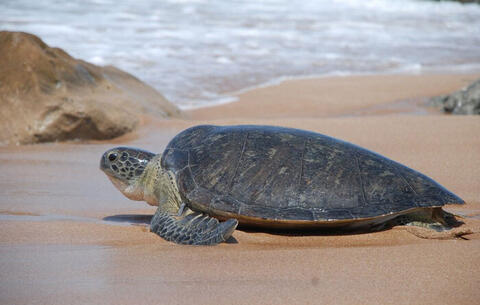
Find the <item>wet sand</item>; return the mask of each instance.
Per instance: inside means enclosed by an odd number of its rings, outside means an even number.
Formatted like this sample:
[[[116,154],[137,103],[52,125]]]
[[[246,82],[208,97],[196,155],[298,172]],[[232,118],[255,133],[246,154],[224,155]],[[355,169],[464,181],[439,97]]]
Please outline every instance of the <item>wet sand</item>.
[[[253,90],[239,96],[239,102],[190,112],[190,119],[160,120],[146,116],[138,132],[110,142],[69,143],[0,148],[0,295],[0,304],[213,304],[475,304],[480,297],[480,233],[469,235],[467,240],[430,240],[418,238],[400,227],[370,234],[289,236],[258,231],[235,231],[234,242],[213,247],[181,246],[166,242],[148,231],[149,216],[156,210],[141,202],[130,201],[117,191],[98,169],[99,158],[106,149],[116,145],[137,146],[160,153],[171,138],[186,127],[202,123],[229,124],[251,123],[289,126],[313,130],[349,141],[385,155],[428,175],[467,201],[465,206],[448,206],[448,210],[465,216],[466,227],[480,230],[480,122],[477,117],[443,115],[423,106],[424,97],[458,90],[479,75],[425,75],[420,76],[376,76],[295,80],[271,87]]]

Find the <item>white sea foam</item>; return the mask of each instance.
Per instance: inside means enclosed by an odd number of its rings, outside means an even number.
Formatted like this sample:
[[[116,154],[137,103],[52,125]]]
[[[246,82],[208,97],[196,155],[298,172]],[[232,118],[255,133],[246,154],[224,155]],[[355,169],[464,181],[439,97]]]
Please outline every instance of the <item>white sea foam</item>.
[[[231,93],[266,84],[272,84],[286,79],[338,75],[385,73],[415,73],[445,71],[480,71],[480,5],[416,0],[307,0],[303,1],[271,0],[266,1],[186,0],[155,1],[75,0],[64,2],[53,0],[1,0],[0,5],[0,29],[31,32],[39,36],[52,46],[61,47],[74,56],[101,65],[115,65],[135,75],[153,86],[182,108],[195,108],[203,105],[224,103],[232,101]]]

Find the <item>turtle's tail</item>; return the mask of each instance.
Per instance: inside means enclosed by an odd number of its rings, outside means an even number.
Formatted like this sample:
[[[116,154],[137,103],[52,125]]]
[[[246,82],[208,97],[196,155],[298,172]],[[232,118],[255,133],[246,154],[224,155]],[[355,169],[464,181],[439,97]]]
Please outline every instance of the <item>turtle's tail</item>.
[[[238,224],[237,219],[230,219],[220,223],[217,219],[201,213],[196,212],[180,217],[169,214],[159,208],[152,219],[151,224],[150,231],[155,233],[165,239],[179,244],[202,245],[215,245],[225,241],[232,235]]]

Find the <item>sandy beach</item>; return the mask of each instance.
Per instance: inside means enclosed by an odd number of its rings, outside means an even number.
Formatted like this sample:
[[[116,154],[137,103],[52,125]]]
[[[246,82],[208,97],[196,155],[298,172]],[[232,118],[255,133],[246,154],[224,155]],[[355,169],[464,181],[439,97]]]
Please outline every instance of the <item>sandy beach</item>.
[[[144,115],[137,131],[111,141],[74,142],[0,147],[0,300],[1,304],[345,304],[476,304],[480,298],[480,234],[475,232],[464,239],[438,240],[417,238],[403,227],[367,234],[331,235],[310,234],[290,236],[268,232],[236,230],[233,236],[236,242],[210,247],[182,246],[167,242],[149,232],[148,225],[155,208],[144,203],[130,201],[114,188],[98,167],[102,152],[116,145],[134,146],[161,153],[171,138],[185,128],[199,124],[264,124],[308,129],[351,142],[389,157],[429,176],[465,200],[464,206],[447,206],[446,210],[463,216],[464,226],[480,233],[480,123],[479,117],[446,115],[424,105],[426,98],[455,91],[479,78],[479,74],[433,74],[429,75],[391,75],[334,77],[288,81],[274,86],[251,90],[239,95],[237,102],[189,111],[183,119],[161,119]]]

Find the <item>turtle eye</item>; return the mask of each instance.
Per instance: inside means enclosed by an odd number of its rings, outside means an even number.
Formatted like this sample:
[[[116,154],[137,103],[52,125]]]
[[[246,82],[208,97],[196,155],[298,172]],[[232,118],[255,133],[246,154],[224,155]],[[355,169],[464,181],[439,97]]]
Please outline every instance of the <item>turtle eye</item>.
[[[108,155],[108,159],[111,161],[115,161],[117,159],[118,155],[117,153],[111,153]]]

